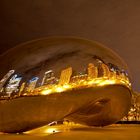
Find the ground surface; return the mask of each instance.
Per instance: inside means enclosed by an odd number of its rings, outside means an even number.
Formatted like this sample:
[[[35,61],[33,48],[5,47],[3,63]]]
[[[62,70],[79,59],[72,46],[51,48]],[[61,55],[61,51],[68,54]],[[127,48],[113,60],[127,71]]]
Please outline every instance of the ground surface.
[[[44,127],[28,132],[25,134],[0,134],[0,140],[40,140],[78,140],[76,139],[83,140],[105,140],[139,140],[140,138],[140,125],[114,125],[106,127],[101,128],[89,127],[77,125],[57,125],[59,126]]]

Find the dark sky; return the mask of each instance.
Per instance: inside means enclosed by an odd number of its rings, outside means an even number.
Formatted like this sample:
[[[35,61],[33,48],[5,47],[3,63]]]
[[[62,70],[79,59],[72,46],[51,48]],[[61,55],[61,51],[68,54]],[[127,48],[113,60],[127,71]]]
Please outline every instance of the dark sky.
[[[105,45],[117,52],[126,62],[128,64],[133,80],[133,86],[135,90],[140,91],[140,85],[139,87],[140,79],[140,30],[140,0],[0,0],[0,53],[2,53],[8,49],[23,42],[43,37],[60,35],[67,36],[77,36],[82,37],[100,42]]]

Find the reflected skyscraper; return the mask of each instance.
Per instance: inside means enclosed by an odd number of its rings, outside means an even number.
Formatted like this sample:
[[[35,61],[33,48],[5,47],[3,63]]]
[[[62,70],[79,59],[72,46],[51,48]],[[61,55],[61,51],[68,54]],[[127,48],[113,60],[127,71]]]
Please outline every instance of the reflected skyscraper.
[[[69,84],[72,73],[72,68],[70,66],[69,68],[62,70],[61,73],[59,83],[60,85]]]
[[[8,96],[12,96],[9,94],[12,94],[14,91],[15,93],[19,91],[19,87],[18,89],[21,79],[22,79],[22,77],[17,75],[16,73],[15,75],[13,75],[6,86],[5,91],[7,95],[8,93]]]
[[[0,82],[0,91],[2,91],[3,87],[6,82],[15,71],[16,70],[10,70],[2,79]]]
[[[27,92],[33,92],[34,88],[35,89],[37,82],[39,78],[37,77],[35,77],[30,80],[28,85],[26,89]]]
[[[106,64],[102,63],[101,66],[103,70],[103,77],[110,77],[110,72],[109,68]]]
[[[55,84],[57,81],[56,77],[54,76],[54,72],[51,70],[47,71],[46,71],[43,78],[41,86],[42,85]]]
[[[88,77],[89,79],[93,79],[98,77],[98,69],[95,65],[94,67],[94,64],[90,63],[88,65]]]

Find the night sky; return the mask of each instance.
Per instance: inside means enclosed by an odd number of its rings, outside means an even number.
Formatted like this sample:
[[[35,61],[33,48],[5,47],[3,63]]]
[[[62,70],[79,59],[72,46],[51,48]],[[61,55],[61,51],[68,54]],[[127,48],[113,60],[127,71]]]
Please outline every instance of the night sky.
[[[0,3],[0,53],[2,54],[7,50],[19,44],[27,41],[44,37],[53,36],[78,36],[97,41],[111,48],[119,54],[126,62],[131,72],[133,83],[134,90],[140,91],[140,73],[139,75],[140,69],[140,31],[140,0],[1,0]]]

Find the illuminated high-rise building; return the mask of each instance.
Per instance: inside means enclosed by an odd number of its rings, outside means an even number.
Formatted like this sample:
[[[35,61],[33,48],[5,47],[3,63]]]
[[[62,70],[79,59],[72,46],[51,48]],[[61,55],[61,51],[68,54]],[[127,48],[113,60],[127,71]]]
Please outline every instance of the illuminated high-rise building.
[[[88,66],[88,79],[93,79],[98,77],[98,68],[94,66],[94,64],[93,63],[89,63]]]
[[[109,68],[106,64],[102,63],[101,65],[103,72],[103,77],[110,77],[110,72]]]
[[[68,84],[70,81],[70,80],[72,73],[72,67],[69,67],[69,68],[62,70],[61,73],[60,77],[59,84],[60,85]]]
[[[11,77],[13,78],[11,78],[6,86],[5,91],[7,95],[8,93],[8,96],[11,96],[11,93],[15,92],[15,93],[19,91],[19,85],[22,78],[23,77],[16,75],[18,74],[16,74]]]
[[[113,71],[113,77],[112,78],[116,79],[117,78],[117,74],[116,71]]]
[[[11,76],[15,71],[16,70],[10,70],[2,79],[0,82],[0,91],[1,91],[3,87],[6,82]]]
[[[29,82],[29,84],[26,90],[28,92],[33,92],[33,91],[35,88],[37,82],[39,78],[37,77],[32,78]]]
[[[41,85],[55,84],[56,84],[57,80],[58,79],[54,76],[54,72],[51,70],[47,71],[46,71],[43,78]]]
[[[110,71],[110,78],[113,78],[114,74],[114,72],[112,71]]]
[[[127,81],[129,81],[128,77],[122,72],[120,75],[122,80]]]
[[[21,85],[20,89],[19,90],[19,96],[20,96],[22,92],[23,92],[25,88],[25,84],[27,83],[23,82]]]

